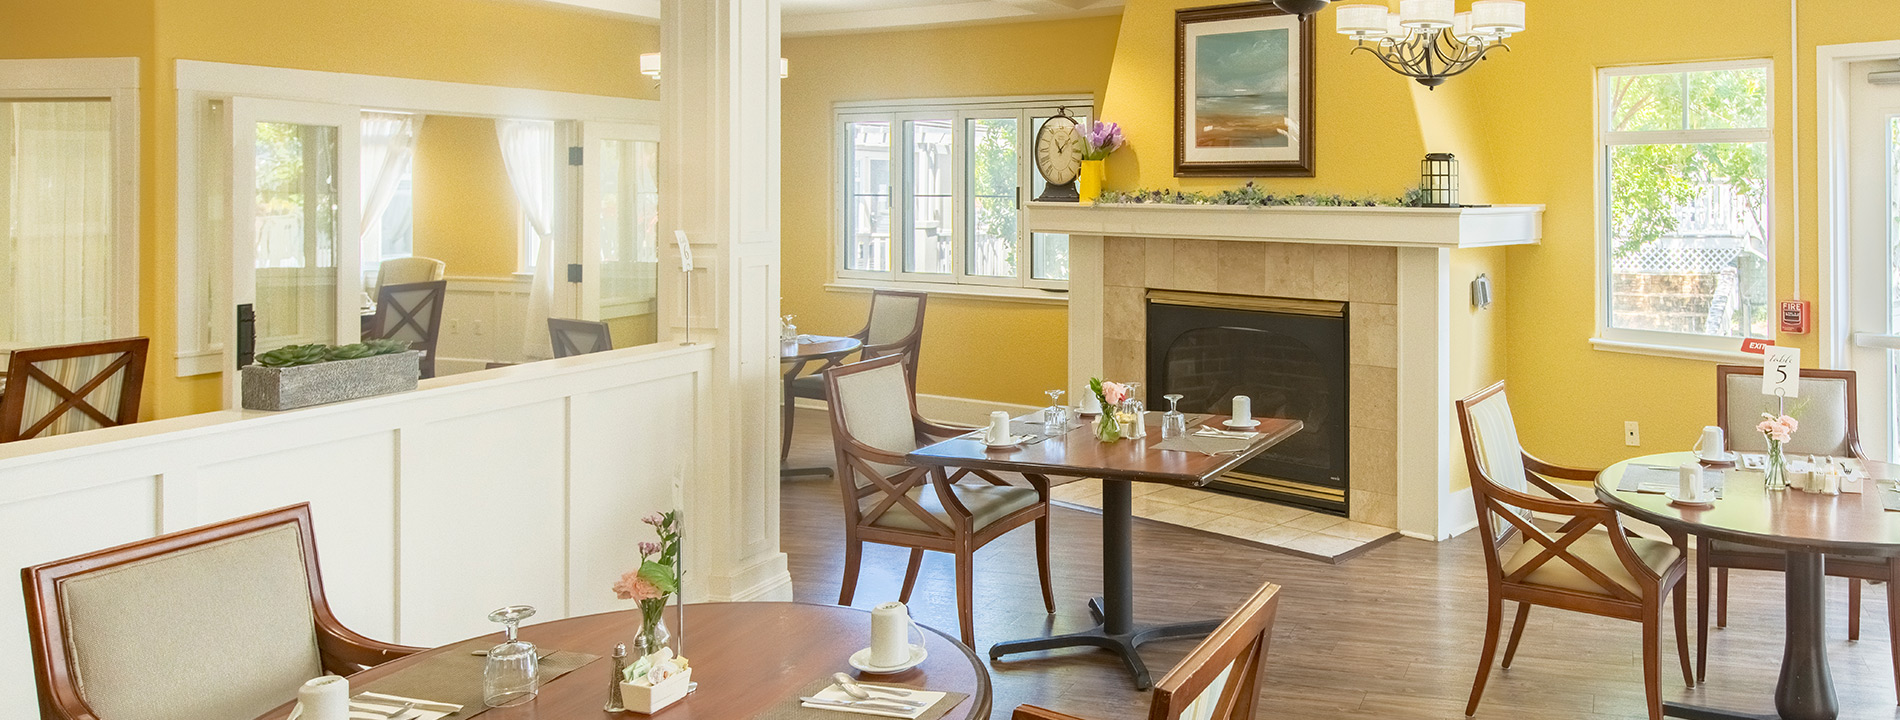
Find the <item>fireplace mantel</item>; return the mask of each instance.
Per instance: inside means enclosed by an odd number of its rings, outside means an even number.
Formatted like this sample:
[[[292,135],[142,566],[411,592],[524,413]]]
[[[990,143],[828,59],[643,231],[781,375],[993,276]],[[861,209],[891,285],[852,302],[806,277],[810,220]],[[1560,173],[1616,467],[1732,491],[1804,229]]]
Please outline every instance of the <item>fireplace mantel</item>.
[[[1453,398],[1495,380],[1474,359],[1480,350],[1491,348],[1489,334],[1454,346],[1454,320],[1466,329],[1501,312],[1509,295],[1499,271],[1490,280],[1499,300],[1486,309],[1470,308],[1468,284],[1505,246],[1537,244],[1541,238],[1542,205],[1505,205],[1482,208],[1231,207],[1206,205],[1030,203],[1024,221],[1033,232],[1069,235],[1069,381],[1078,398],[1088,377],[1119,373],[1139,377],[1125,357],[1146,345],[1136,327],[1145,328],[1144,291],[1173,290],[1347,302],[1352,325],[1353,466],[1352,519],[1395,528],[1409,536],[1440,541],[1477,524],[1451,410]],[[1453,256],[1461,254],[1469,260],[1455,272]]]
[[[1544,205],[1505,205],[1463,208],[1244,206],[1146,204],[1093,205],[1072,203],[1030,202],[1025,216],[1033,232],[1116,237],[1169,238],[1454,249],[1536,244],[1540,238]]]

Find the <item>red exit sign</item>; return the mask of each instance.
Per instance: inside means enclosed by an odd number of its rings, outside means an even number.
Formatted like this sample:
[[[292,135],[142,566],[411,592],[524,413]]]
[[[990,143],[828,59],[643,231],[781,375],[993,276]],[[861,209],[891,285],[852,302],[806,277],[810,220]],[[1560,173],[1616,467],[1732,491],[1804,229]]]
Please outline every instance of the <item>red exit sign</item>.
[[[1745,338],[1742,343],[1741,347],[1741,351],[1760,355],[1765,354],[1766,348],[1774,346],[1774,341],[1764,338]]]

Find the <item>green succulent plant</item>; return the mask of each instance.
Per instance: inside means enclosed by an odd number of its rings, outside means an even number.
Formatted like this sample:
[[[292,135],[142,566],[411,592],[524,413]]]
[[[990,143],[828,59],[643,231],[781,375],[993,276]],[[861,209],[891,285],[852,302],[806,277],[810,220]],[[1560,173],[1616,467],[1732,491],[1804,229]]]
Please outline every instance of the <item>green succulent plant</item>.
[[[411,350],[411,344],[406,341],[395,339],[375,339],[366,341],[360,344],[372,350],[372,355],[397,354]]]
[[[255,356],[256,364],[266,367],[291,367],[316,364],[328,360],[329,346],[321,344],[308,344],[287,346]]]
[[[347,360],[365,358],[380,354],[374,349],[363,342],[330,348],[327,354],[327,360]]]

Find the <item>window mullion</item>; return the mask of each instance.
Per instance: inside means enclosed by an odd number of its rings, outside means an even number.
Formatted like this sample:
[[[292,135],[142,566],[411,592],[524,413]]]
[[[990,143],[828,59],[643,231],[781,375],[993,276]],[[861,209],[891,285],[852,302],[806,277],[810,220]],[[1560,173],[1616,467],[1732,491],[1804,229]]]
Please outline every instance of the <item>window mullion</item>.
[[[908,266],[913,226],[911,217],[914,206],[912,163],[914,159],[913,137],[910,127],[912,116],[899,114],[892,117],[891,125],[893,154],[891,191],[893,203],[889,277],[894,281],[902,278]]]
[[[1018,162],[1018,178],[1015,204],[1017,216],[1016,231],[1017,249],[1016,286],[1027,287],[1035,262],[1032,234],[1027,222],[1026,207],[1026,197],[1033,183],[1033,177],[1030,171],[1033,155],[1029,150],[1027,140],[1032,111],[1026,109],[1018,112],[1015,143]]]
[[[963,284],[967,281],[967,266],[970,255],[970,247],[975,237],[975,205],[969,196],[972,190],[973,160],[969,135],[969,112],[957,112],[952,115],[952,153],[955,160],[952,176],[952,216],[958,218],[959,226],[952,249],[952,261],[951,276],[954,283]]]

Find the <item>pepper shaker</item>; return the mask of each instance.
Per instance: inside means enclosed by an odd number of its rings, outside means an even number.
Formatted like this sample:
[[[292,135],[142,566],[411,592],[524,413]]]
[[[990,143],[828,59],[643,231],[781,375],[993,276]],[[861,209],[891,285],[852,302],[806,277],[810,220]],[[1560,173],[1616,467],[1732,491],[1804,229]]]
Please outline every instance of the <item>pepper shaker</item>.
[[[626,665],[627,650],[626,645],[622,643],[615,646],[612,653],[610,684],[607,699],[604,710],[608,712],[622,712],[626,711],[620,686]]]

